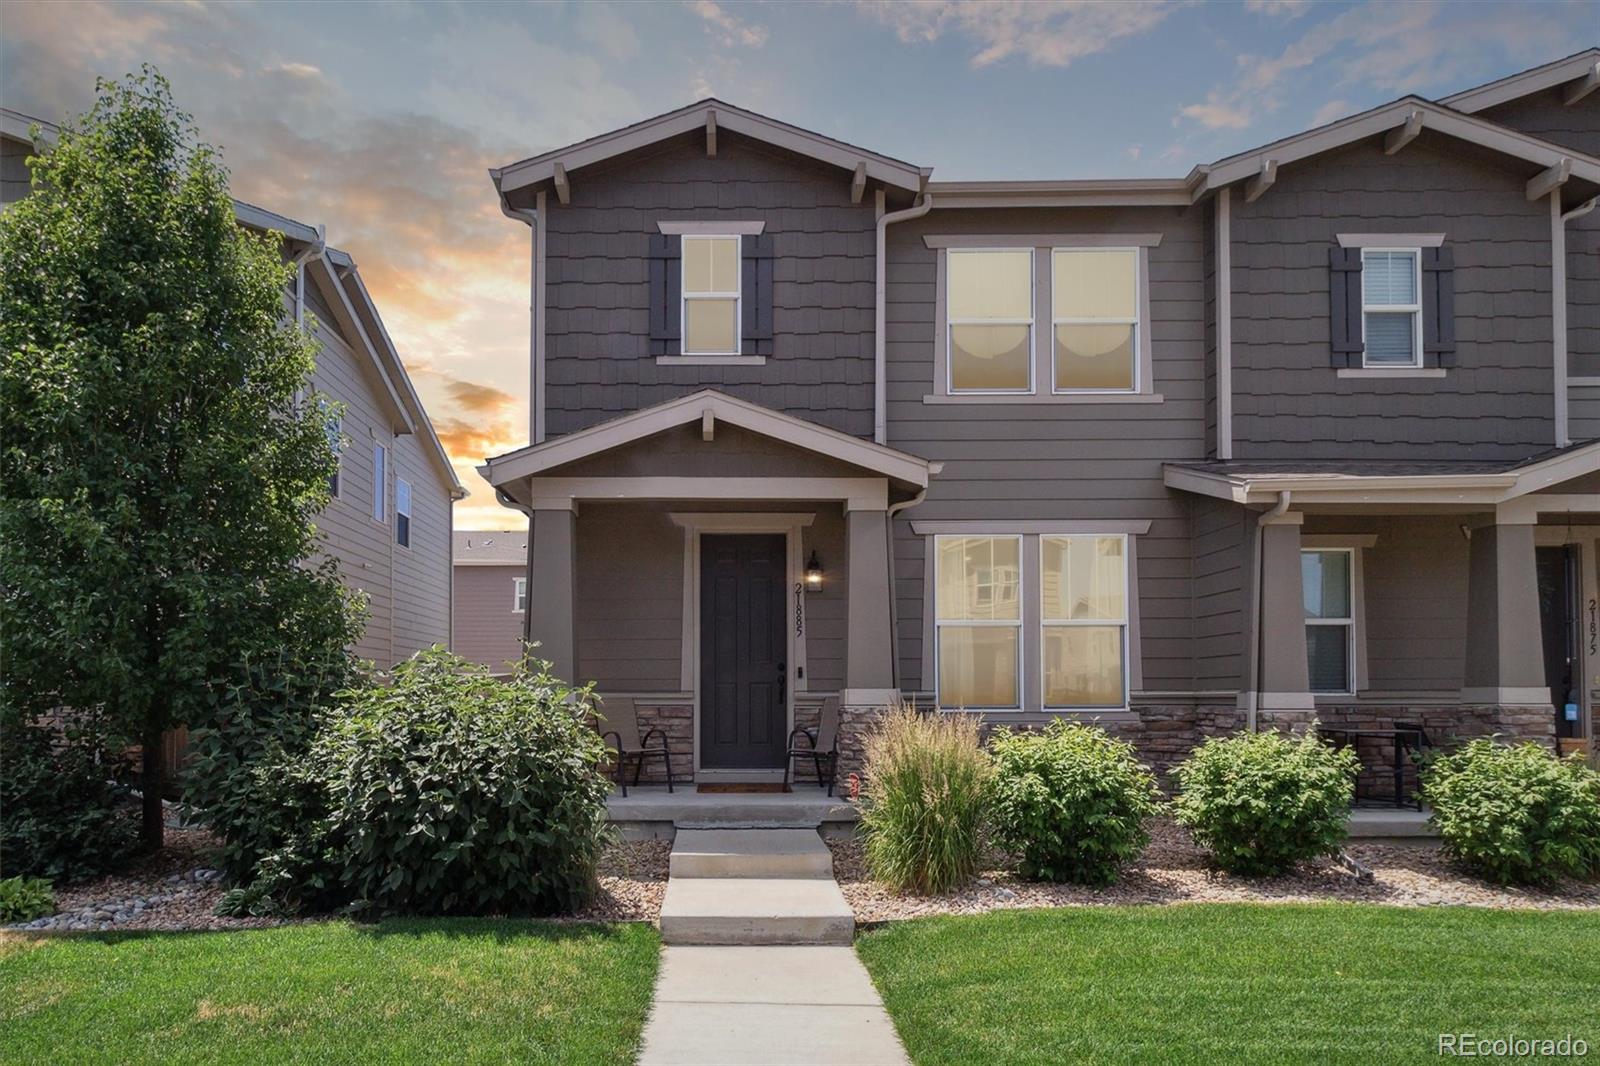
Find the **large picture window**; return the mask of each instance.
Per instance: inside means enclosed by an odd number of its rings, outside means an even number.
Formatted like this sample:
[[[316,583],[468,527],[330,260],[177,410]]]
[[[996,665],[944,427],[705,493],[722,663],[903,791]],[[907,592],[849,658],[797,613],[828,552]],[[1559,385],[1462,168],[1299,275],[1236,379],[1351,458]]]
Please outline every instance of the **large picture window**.
[[[1058,393],[1085,392],[1132,392],[1138,389],[1139,311],[1139,253],[1137,248],[1059,248],[1052,251],[1052,320],[1054,351],[1054,391]]]
[[[1309,687],[1315,693],[1350,693],[1354,691],[1354,632],[1353,551],[1349,549],[1302,550],[1302,573]]]
[[[1021,538],[1016,536],[977,537],[939,536],[936,543],[935,610],[939,704],[946,708],[1020,708],[1021,568]]]
[[[684,355],[739,355],[741,348],[740,325],[741,281],[741,238],[737,236],[686,236],[682,236],[682,351]]]
[[[1372,249],[1362,250],[1363,365],[1369,367],[1417,367],[1421,365],[1420,253],[1418,249]]]
[[[1044,535],[1040,540],[1042,702],[1046,708],[1121,707],[1127,702],[1127,620],[1128,576],[1125,536],[1074,535],[1065,536]]]
[[[949,392],[1032,393],[1033,253],[1029,248],[997,249],[951,249],[947,254],[947,290],[946,295],[949,380]]]

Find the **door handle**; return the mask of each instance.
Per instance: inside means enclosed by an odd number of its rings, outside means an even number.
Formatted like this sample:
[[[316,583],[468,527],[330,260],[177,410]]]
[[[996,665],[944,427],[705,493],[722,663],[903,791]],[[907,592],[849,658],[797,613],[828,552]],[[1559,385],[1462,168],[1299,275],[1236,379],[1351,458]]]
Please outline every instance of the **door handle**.
[[[779,678],[778,701],[781,705],[786,703],[787,683],[787,672],[786,663],[780,663],[778,666]]]

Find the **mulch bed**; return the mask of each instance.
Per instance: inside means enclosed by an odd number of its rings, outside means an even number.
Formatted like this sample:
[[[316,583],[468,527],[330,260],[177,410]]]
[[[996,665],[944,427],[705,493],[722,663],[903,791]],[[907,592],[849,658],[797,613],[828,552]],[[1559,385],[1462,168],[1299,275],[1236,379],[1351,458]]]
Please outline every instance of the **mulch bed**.
[[[1142,856],[1124,870],[1117,884],[1101,888],[1031,882],[1020,878],[1010,855],[991,850],[978,877],[964,887],[940,896],[899,895],[868,876],[859,840],[830,840],[836,877],[859,922],[876,922],[941,914],[968,914],[1007,908],[1211,902],[1362,902],[1412,906],[1467,905],[1501,908],[1583,909],[1600,907],[1600,883],[1565,882],[1550,891],[1498,886],[1473,877],[1452,864],[1435,845],[1348,844],[1345,854],[1373,873],[1369,881],[1333,858],[1304,864],[1287,876],[1268,878],[1235,877],[1215,869],[1179,826],[1167,819],[1153,819],[1149,827],[1152,839]]]

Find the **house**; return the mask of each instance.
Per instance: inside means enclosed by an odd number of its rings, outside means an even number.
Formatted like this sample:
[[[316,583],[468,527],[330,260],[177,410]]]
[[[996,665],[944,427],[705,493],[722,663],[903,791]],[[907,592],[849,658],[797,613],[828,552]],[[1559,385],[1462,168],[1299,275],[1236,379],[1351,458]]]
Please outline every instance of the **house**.
[[[456,530],[453,535],[455,640],[452,649],[463,657],[502,673],[521,659],[527,596],[527,552],[528,536],[526,530]]]
[[[285,299],[285,313],[298,321],[311,313],[320,350],[310,388],[342,406],[339,471],[330,484],[333,500],[317,520],[326,553],[337,560],[345,584],[367,597],[368,617],[363,635],[352,651],[386,669],[425,647],[451,642],[451,534],[453,503],[465,495],[351,256],[324,243],[323,230],[236,200],[238,224],[257,232],[282,234],[284,255],[297,265],[295,280]],[[0,109],[0,205],[29,195],[29,178],[24,160],[34,151],[29,129],[36,123],[47,142],[56,132],[54,125]]]
[[[530,446],[488,459],[479,471],[530,523],[526,631],[563,674],[638,701],[642,726],[663,727],[701,780],[766,780],[780,775],[786,735],[834,694],[844,706],[844,765],[855,765],[862,723],[893,699],[1023,725],[1062,715],[1101,721],[1165,768],[1207,734],[1321,722],[1352,727],[1421,723],[1436,742],[1489,733],[1579,744],[1592,734],[1600,680],[1594,604],[1600,593],[1600,235],[1600,48],[1438,102],[1413,96],[1163,179],[934,182],[931,170],[711,99],[490,172],[504,214],[529,226],[533,257]]]

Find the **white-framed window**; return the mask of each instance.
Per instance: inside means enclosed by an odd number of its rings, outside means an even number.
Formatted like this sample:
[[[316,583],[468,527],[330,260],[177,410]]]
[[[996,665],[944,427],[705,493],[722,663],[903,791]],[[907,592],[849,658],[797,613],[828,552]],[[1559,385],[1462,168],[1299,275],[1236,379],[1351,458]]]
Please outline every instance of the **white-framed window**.
[[[375,443],[373,453],[373,467],[374,475],[371,518],[375,522],[387,524],[387,451],[385,447]]]
[[[1053,365],[1053,393],[1136,392],[1140,389],[1139,370],[1140,249],[1134,247],[1079,247],[1051,249],[1051,277]]]
[[[950,393],[1033,393],[1034,253],[1031,248],[952,248],[946,251],[946,295],[947,388]]]
[[[1349,694],[1354,692],[1356,667],[1355,598],[1355,548],[1316,548],[1302,550],[1302,573],[1309,686],[1313,693]]]
[[[938,705],[950,709],[1018,709],[1021,705],[1022,584],[1021,577],[1021,536],[936,536],[935,634]]]
[[[1041,703],[1047,710],[1127,706],[1129,685],[1128,632],[1129,567],[1126,535],[1059,535],[1040,535]]]
[[[514,613],[524,613],[527,605],[527,577],[514,577],[513,582],[513,600],[512,609]]]
[[[681,239],[681,334],[683,355],[739,355],[741,348],[741,238],[737,235],[683,235]]]
[[[395,500],[396,522],[395,528],[396,544],[409,549],[411,542],[412,495],[410,483],[406,479],[397,478],[395,485]]]
[[[1363,367],[1375,368],[1418,367],[1422,365],[1421,256],[1419,248],[1373,248],[1362,248],[1362,299]]]

